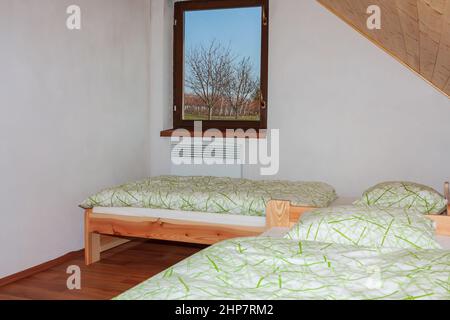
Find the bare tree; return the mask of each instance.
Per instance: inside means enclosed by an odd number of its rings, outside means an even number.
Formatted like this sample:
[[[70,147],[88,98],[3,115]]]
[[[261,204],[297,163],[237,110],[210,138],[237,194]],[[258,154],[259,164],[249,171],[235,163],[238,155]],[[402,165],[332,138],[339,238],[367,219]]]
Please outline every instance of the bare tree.
[[[218,106],[221,101],[224,88],[229,85],[228,82],[231,78],[233,71],[233,58],[230,49],[222,46],[213,40],[208,48],[201,46],[189,51],[186,58],[186,63],[189,69],[185,80],[188,88],[203,101],[208,110],[209,119],[212,118],[213,109]]]
[[[232,54],[231,50],[214,41],[208,47],[200,46],[190,50],[186,57],[186,64],[188,68],[185,82],[190,91],[201,100],[204,106],[208,108],[208,117],[211,121],[213,115],[232,116],[237,119],[239,115],[243,115],[249,107],[251,102],[259,99],[259,79],[253,76],[253,67],[249,56],[238,61],[236,57]]]
[[[240,114],[244,114],[244,110],[251,102],[254,96],[259,89],[259,81],[254,79],[252,73],[253,68],[249,56],[241,60],[233,66],[233,71],[230,79],[226,81],[227,85],[224,89],[223,93],[226,98],[228,103],[232,109],[236,120]]]

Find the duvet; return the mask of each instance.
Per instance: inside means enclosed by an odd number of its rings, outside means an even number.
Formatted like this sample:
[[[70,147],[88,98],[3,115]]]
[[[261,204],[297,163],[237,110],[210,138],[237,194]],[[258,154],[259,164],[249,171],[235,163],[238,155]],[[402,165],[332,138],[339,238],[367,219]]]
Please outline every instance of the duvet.
[[[408,250],[376,249],[353,246],[275,238],[258,237],[228,240],[210,247],[192,256],[115,298],[119,300],[132,299],[362,299],[450,299],[450,251],[440,250]]]
[[[335,191],[330,185],[319,182],[263,181],[216,177],[195,177],[161,176],[106,189],[88,198],[80,206],[84,208],[101,207],[131,207],[178,210],[254,216],[264,216],[266,204],[270,200],[289,200],[293,205],[313,207],[326,207],[337,198]]]

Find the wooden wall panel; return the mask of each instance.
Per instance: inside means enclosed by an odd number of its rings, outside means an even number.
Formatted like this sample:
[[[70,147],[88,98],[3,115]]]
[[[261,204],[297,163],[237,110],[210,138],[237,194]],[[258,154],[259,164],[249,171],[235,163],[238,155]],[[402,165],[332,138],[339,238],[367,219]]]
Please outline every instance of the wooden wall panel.
[[[447,92],[450,96],[450,77],[448,81],[447,79],[447,83],[445,87],[444,88],[444,92]]]
[[[406,49],[406,63],[416,70],[419,70],[420,66],[420,51],[419,40],[420,34],[418,22],[418,13],[417,0],[396,0],[396,4],[398,9],[398,13],[404,36],[404,40]]]
[[[442,14],[443,10],[442,5],[442,0],[437,1],[429,0],[418,0],[419,23],[420,37],[420,73],[427,79],[431,80],[435,67],[439,49],[439,45],[442,29]]]
[[[437,59],[436,64],[433,75],[432,81],[439,87],[445,88],[448,83],[450,79],[450,1],[447,1],[445,9],[443,15],[443,23]],[[450,90],[446,88],[447,92],[450,92]]]
[[[450,97],[450,0],[316,0],[379,46],[405,64],[446,95]],[[369,30],[365,24],[368,18],[367,9],[370,5],[377,5],[381,8],[382,18],[382,26],[380,30]]]

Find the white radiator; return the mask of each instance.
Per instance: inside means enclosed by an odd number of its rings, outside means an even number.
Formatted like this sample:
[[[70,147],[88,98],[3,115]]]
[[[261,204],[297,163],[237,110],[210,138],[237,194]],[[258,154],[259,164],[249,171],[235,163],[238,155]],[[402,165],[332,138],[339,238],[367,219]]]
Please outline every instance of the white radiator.
[[[243,169],[242,160],[242,156],[244,152],[244,145],[245,141],[242,139],[229,139],[225,138],[219,139],[197,138],[182,138],[179,142],[171,141],[171,174],[183,176],[211,176],[226,177],[241,178]]]

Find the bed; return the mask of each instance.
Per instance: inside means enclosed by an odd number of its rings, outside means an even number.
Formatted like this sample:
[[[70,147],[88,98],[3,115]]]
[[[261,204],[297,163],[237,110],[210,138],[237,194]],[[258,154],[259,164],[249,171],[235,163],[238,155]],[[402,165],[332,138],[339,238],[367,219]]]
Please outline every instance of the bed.
[[[81,206],[85,211],[85,261],[87,265],[99,261],[101,252],[126,242],[128,237],[168,240],[204,244],[213,244],[228,239],[249,236],[256,236],[266,231],[266,207],[270,200],[284,200],[296,205],[298,211],[303,212],[316,208],[327,207],[337,199],[335,191],[330,185],[320,182],[297,182],[274,180],[255,180],[214,177],[196,177],[160,176],[103,190],[87,199]]]
[[[300,209],[286,201],[270,201],[267,208],[268,231],[260,237],[230,239],[214,245],[190,257],[115,298],[119,300],[160,299],[249,299],[378,299],[450,299],[450,215],[430,215],[426,217],[436,223],[436,233],[445,249],[405,249],[391,250],[316,241],[297,241],[279,237],[303,215]]]

